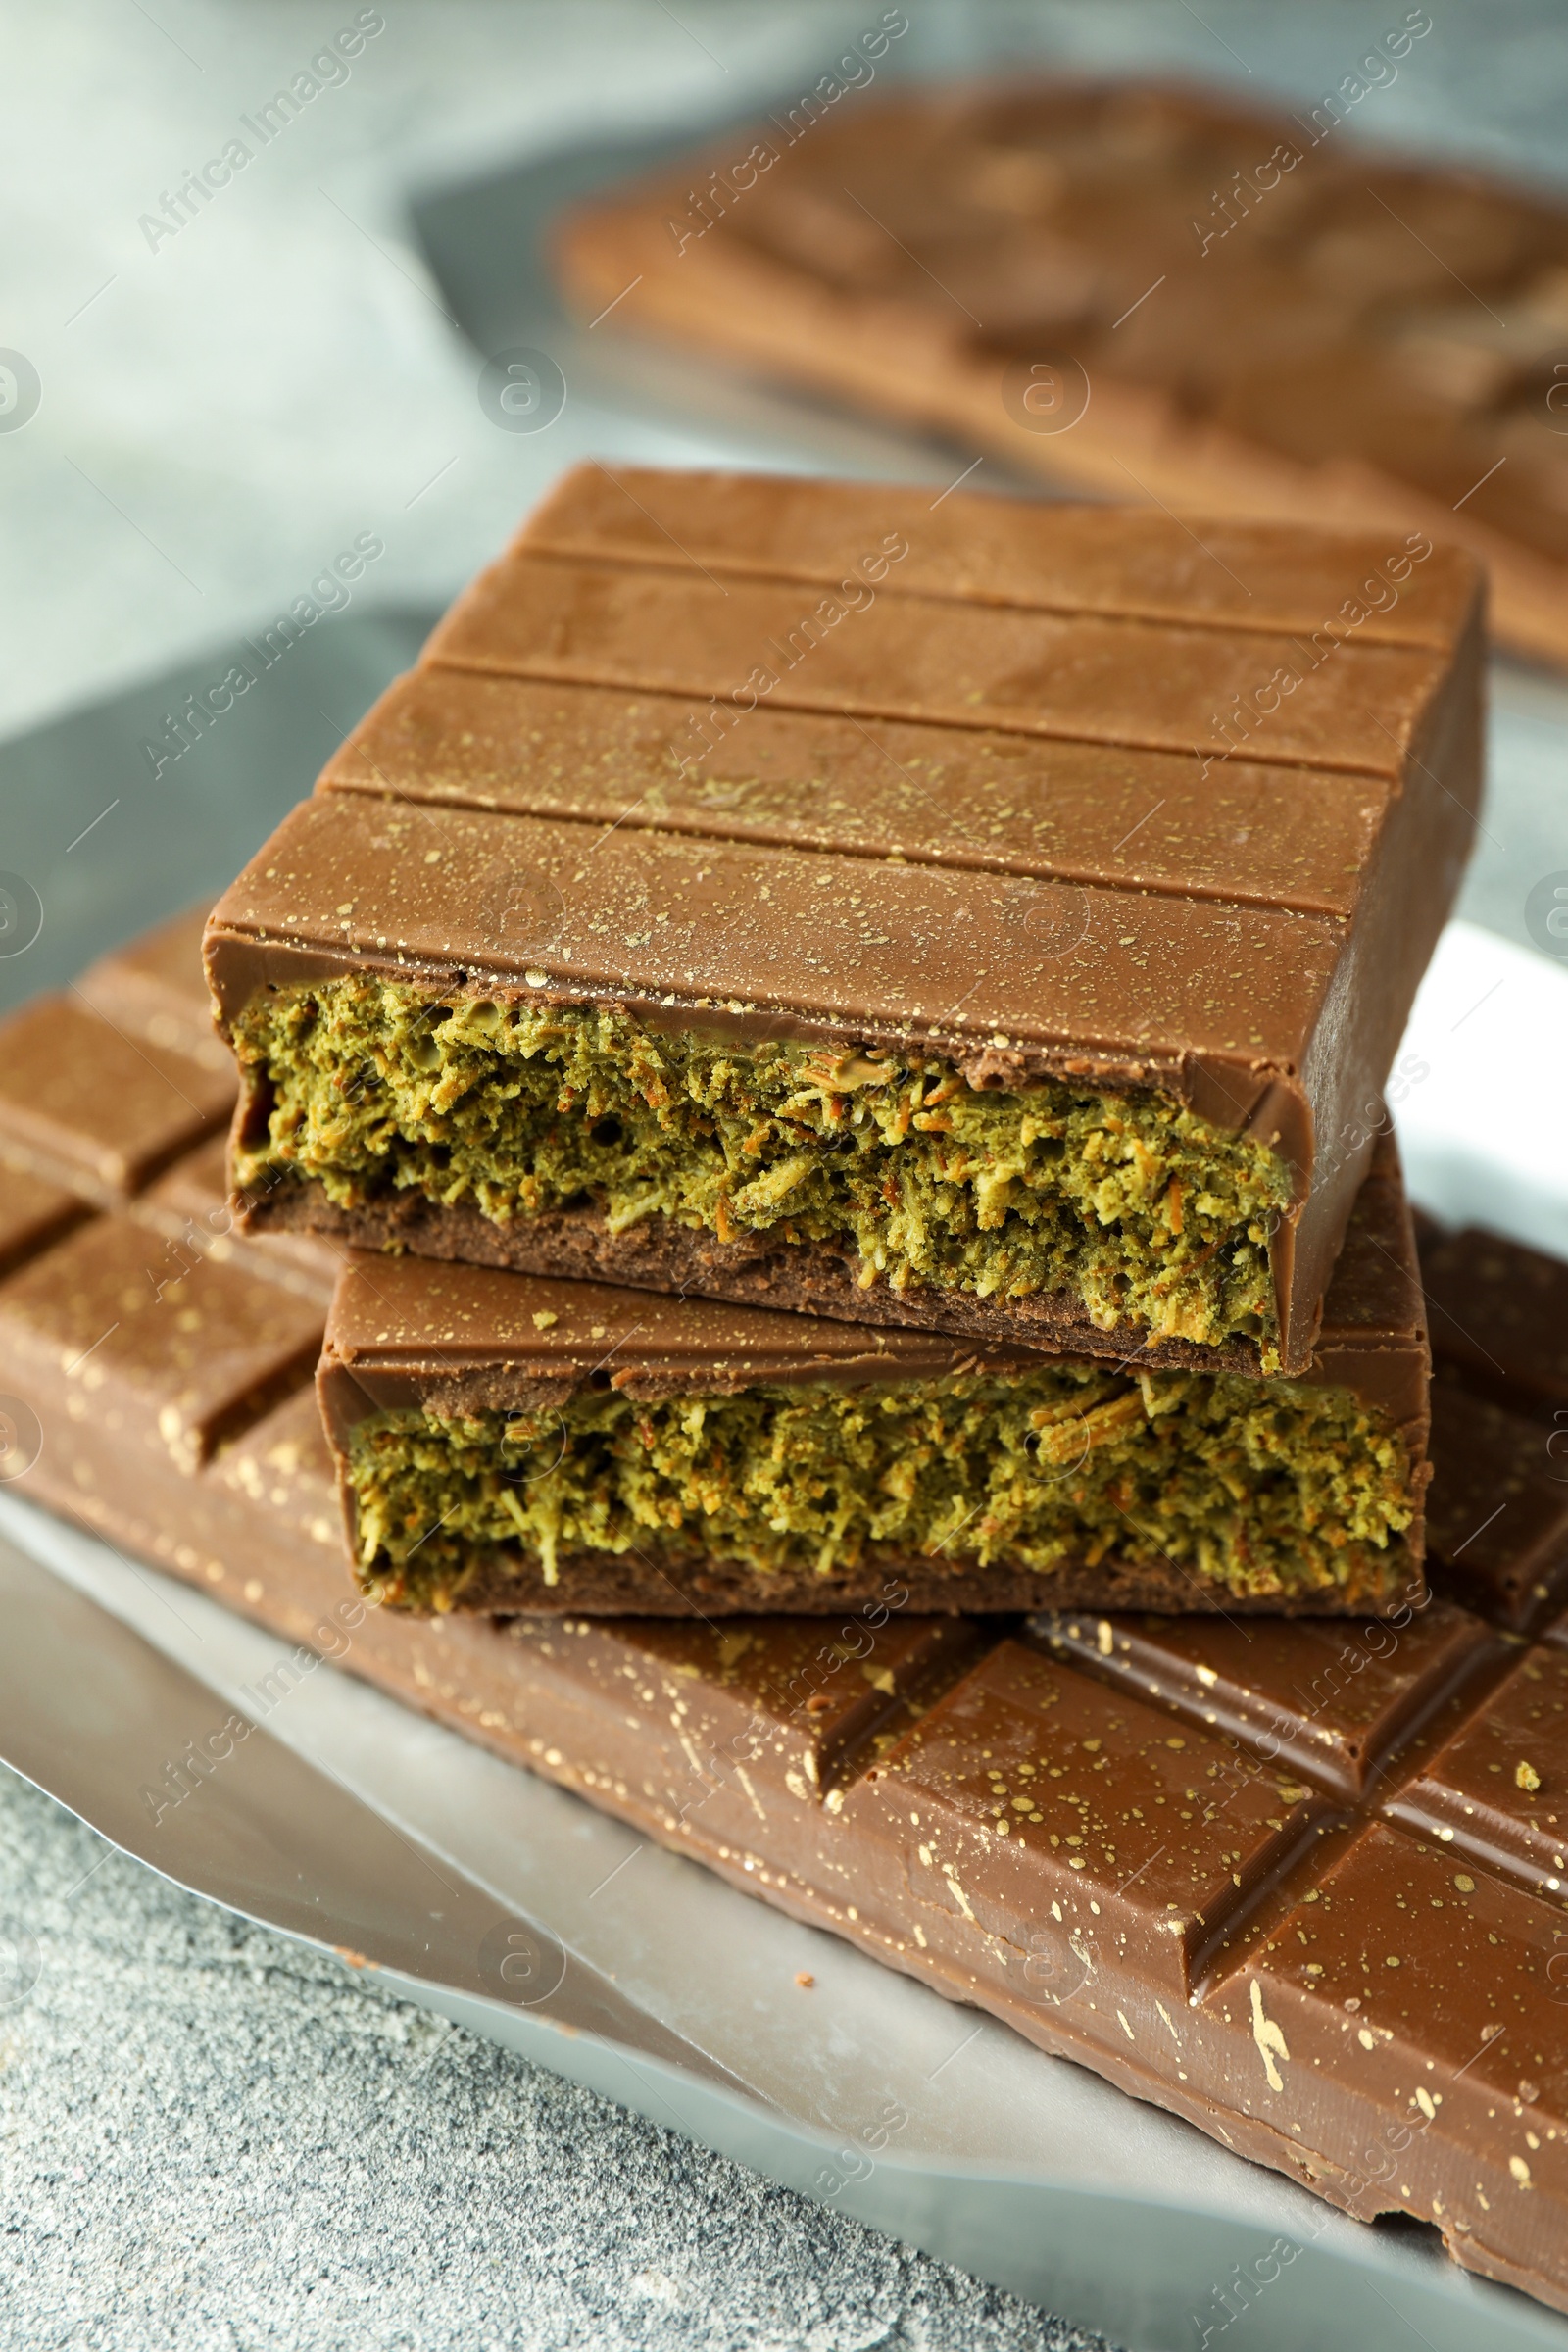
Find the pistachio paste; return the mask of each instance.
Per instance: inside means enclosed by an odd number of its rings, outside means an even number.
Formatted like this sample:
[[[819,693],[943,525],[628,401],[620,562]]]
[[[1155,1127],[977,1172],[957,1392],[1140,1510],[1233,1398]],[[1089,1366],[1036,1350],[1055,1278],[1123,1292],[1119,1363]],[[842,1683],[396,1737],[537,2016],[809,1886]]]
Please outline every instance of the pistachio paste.
[[[343,1209],[412,1187],[441,1205],[467,1203],[498,1225],[585,1201],[599,1205],[612,1234],[661,1215],[728,1239],[761,1231],[853,1251],[860,1280],[962,1290],[981,1298],[1066,1297],[1098,1327],[1216,1346],[1242,1337],[1260,1344],[1264,1370],[1278,1367],[1267,1234],[1292,1196],[1289,1166],[1267,1144],[1217,1128],[1157,1090],[1108,1091],[1048,1078],[1015,1091],[973,1087],[953,1066],[908,1053],[845,1054],[792,1041],[738,1041],[702,1031],[660,1031],[617,1008],[433,997],[401,982],[350,975],[257,994],[235,1023],[236,1052],[265,1084],[267,1133],[239,1155],[238,1180],[246,1188],[289,1176],[315,1181]]]
[[[459,1607],[471,1578],[492,1584],[497,1554],[530,1563],[551,1585],[569,1575],[572,1556],[597,1552],[731,1562],[761,1575],[806,1571],[827,1581],[876,1550],[984,1568],[1000,1562],[1040,1573],[1042,1606],[1051,1601],[1051,1570],[1065,1562],[1174,1565],[1212,1592],[1289,1598],[1360,1585],[1412,1519],[1410,1461],[1400,1435],[1347,1390],[1175,1370],[1128,1376],[1082,1359],[1061,1359],[1022,1373],[958,1372],[934,1380],[851,1388],[814,1382],[652,1400],[587,1388],[562,1407],[453,1418],[412,1406],[367,1416],[348,1435],[348,1478],[356,1506],[358,1573],[373,1598],[425,1611]]]

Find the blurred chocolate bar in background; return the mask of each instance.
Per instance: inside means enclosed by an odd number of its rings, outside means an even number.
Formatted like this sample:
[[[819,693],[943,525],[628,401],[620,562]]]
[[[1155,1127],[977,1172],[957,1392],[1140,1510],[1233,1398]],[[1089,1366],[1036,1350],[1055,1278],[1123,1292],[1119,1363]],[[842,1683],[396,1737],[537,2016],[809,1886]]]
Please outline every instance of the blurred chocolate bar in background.
[[[784,109],[628,187],[583,201],[561,220],[555,248],[565,292],[601,336],[639,327],[1004,458],[1016,472],[1213,516],[1271,516],[1382,530],[1393,553],[1413,533],[1460,539],[1489,564],[1497,636],[1518,651],[1568,663],[1568,210],[1559,199],[1368,150],[1344,93],[1297,115],[1160,83],[1057,81],[868,95],[850,110]],[[1386,606],[1396,593],[1372,568],[1346,613]],[[1432,21],[1415,11],[1389,45],[1406,56]]]

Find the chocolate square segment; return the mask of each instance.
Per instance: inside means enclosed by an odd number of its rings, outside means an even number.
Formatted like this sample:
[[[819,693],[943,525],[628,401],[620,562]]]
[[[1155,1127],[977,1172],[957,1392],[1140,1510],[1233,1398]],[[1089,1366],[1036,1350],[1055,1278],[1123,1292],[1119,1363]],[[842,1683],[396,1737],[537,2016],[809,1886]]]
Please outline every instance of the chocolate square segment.
[[[313,1304],[235,1266],[171,1251],[155,1234],[125,1218],[96,1219],[7,1283],[0,1300],[0,1348],[14,1380],[44,1427],[61,1433],[92,1416],[94,1399],[102,1395],[109,1423],[192,1473],[209,1460],[223,1438],[307,1378],[317,1352],[320,1314]]]
[[[75,996],[117,1031],[183,1054],[216,1071],[228,1069],[221,1044],[213,1034],[210,1000],[203,984],[200,949],[208,908],[190,907],[149,932],[106,954],[85,971],[74,989]]]
[[[871,1849],[868,1888],[899,1910],[912,1907],[942,1943],[970,1929],[1004,1938],[1028,1916],[1082,1960],[1084,1979],[1095,1973],[1090,1947],[1106,1946],[1151,1988],[1186,2001],[1204,1953],[1271,1872],[1308,1837],[1322,1801],[1285,1773],[1263,1769],[1226,1743],[1122,1693],[1106,1690],[1012,1642],[1003,1642],[918,1723],[847,1802],[846,1811]]]
[[[0,1060],[0,1157],[107,1207],[122,1202],[172,1160],[226,1122],[235,1098],[232,1066],[209,1035],[206,1060],[113,1025],[73,995],[36,999],[7,1024],[5,1054]]]
[[[1208,1995],[1208,2014],[1252,2034],[1251,2072],[1238,2082],[1269,2120],[1284,2119],[1307,2151],[1334,2147],[1347,2091],[1365,2097],[1378,2124],[1350,2148],[1340,2140],[1335,2175],[1346,2201],[1376,2212],[1405,2201],[1422,2138],[1431,2133],[1429,2211],[1454,2240],[1496,2241],[1529,2193],[1561,2192],[1568,2083],[1559,2005],[1562,1915],[1505,1879],[1465,1868],[1465,1857],[1446,1845],[1371,1825],[1241,1970]],[[1477,2266],[1523,2284],[1527,2266],[1483,2256]],[[1528,2213],[1519,2236],[1543,2226]]]
[[[897,1590],[922,1611],[1002,1611],[1071,1605],[1386,1615],[1419,1602],[1427,1362],[1405,1208],[1390,1145],[1359,1201],[1311,1367],[1299,1381],[1109,1363],[720,1302],[421,1259],[352,1253],[333,1299],[318,1378],[356,1569],[371,1598],[413,1611],[617,1611],[713,1618],[751,1611],[841,1612]],[[1400,1709],[1411,1677],[1407,1659],[1372,1714]],[[1345,1728],[1351,1783],[1365,1742],[1358,1719]],[[1448,1673],[1441,1636],[1431,1677]]]
[[[1568,1467],[1568,1266],[1558,1260],[1478,1228],[1438,1239],[1423,1253],[1424,1282],[1430,1305],[1434,1352],[1446,1377],[1492,1399],[1511,1415],[1549,1424],[1555,1436],[1541,1441],[1540,1468],[1559,1478]]]
[[[1568,1478],[1564,1468],[1564,1432],[1547,1430],[1440,1378],[1432,1387],[1432,1449],[1441,1472],[1428,1511],[1428,1550],[1442,1566],[1446,1587],[1511,1632],[1530,1633],[1568,1593]]]
[[[1304,1771],[1342,1798],[1360,1796],[1387,1754],[1490,1654],[1492,1647],[1474,1619],[1452,1603],[1432,1599],[1420,1610],[1396,1610],[1394,1623],[1286,1625],[1278,1621],[1196,1623],[1187,1619],[1067,1614],[1032,1621],[1034,1630],[1057,1654],[1075,1660],[1111,1683],[1228,1735],[1250,1741],[1290,1779],[1293,1769]]]
[[[803,1806],[809,1824],[842,1810],[845,1789],[981,1651],[981,1639],[961,1617],[904,1618],[896,1583],[837,1628],[808,1619],[755,1618],[715,1627],[650,1619],[512,1621],[507,1630],[516,1653],[525,1657],[543,1640],[573,1655],[576,1674],[606,1690],[612,1720],[634,1733],[645,1769],[655,1762],[654,1721],[673,1732],[671,1769],[657,1797],[673,1814],[702,1812],[706,1829],[753,1834],[781,1818],[798,1833]]]
[[[1560,1896],[1568,1878],[1568,1774],[1563,1767],[1568,1724],[1568,1651],[1549,1645],[1527,1649],[1509,1678],[1492,1693],[1486,1709],[1465,1723],[1388,1808],[1401,1822],[1500,1871],[1517,1873],[1536,1887]]]
[[[0,1274],[6,1273],[62,1235],[86,1214],[86,1205],[75,1193],[0,1159]]]
[[[207,955],[220,1016],[243,1068],[233,1165],[252,1227],[310,1227],[371,1246],[1147,1363],[1300,1376],[1309,1365],[1331,1269],[1381,1121],[1378,1094],[1469,847],[1479,779],[1479,584],[1469,560],[1427,546],[1388,612],[1332,621],[1374,557],[1373,540],[1232,525],[1221,562],[1174,520],[865,487],[584,468],[569,476],[448,619],[214,912]]]

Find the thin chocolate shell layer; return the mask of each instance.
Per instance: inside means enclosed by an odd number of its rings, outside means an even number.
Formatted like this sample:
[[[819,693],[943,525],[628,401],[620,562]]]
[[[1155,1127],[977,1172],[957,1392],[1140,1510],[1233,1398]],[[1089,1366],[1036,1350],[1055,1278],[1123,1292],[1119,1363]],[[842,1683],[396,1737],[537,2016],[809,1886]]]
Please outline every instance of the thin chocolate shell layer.
[[[248,1229],[320,1230],[357,1246],[662,1285],[1017,1345],[1298,1376],[1304,1370],[1402,1022],[1467,855],[1479,783],[1479,602],[1473,565],[1424,539],[1404,550],[1375,610],[1356,602],[1374,541],[1244,527],[1229,533],[1231,590],[1181,600],[1195,543],[1175,521],[851,486],[585,468],[568,478],[439,627],[417,671],[392,688],[214,913],[207,948],[219,1016],[242,1062],[233,1164]]]
[[[1456,2260],[1568,2310],[1568,2035],[1558,1961],[1568,1942],[1567,1489],[1552,1450],[1551,1379],[1510,1304],[1549,1264],[1478,1234],[1433,1240],[1451,1313],[1435,1319],[1440,1380],[1432,1599],[1383,1620],[1179,1617],[1067,1609],[1013,1622],[916,1613],[907,1579],[826,1620],[443,1616],[429,1621],[368,1606],[349,1579],[327,1446],[298,1347],[299,1264],[226,1230],[210,1153],[201,1148],[109,1214],[81,1196],[73,1232],[37,1235],[0,1288],[0,1348],[10,1383],[45,1359],[17,1346],[54,1300],[60,1389],[7,1398],[5,1472],[14,1489],[199,1586],[301,1648],[335,1662],[783,1908],[1173,2112],[1354,2214],[1404,2213],[1436,2225]],[[135,1348],[64,1356],[84,1236],[122,1293],[147,1292]],[[192,1312],[224,1334],[227,1387],[210,1380],[193,1445],[172,1444],[158,1426]],[[1341,1339],[1366,1338],[1406,1285],[1371,1232],[1362,1238],[1361,1304]],[[12,1214],[13,1165],[0,1161],[0,1223],[17,1232],[37,1203]],[[1482,1444],[1503,1466],[1495,1490],[1474,1474]],[[1468,1386],[1473,1356],[1505,1397]],[[860,1345],[848,1333],[822,1343],[844,1359]]]
[[[1455,537],[1489,564],[1503,640],[1558,663],[1568,661],[1568,452],[1556,390],[1567,335],[1568,213],[1560,199],[1369,151],[1345,119],[1369,85],[1350,76],[1313,108],[1290,115],[1159,83],[1050,80],[1023,86],[860,95],[827,116],[811,102],[568,213],[557,242],[565,287],[602,335],[650,330],[1003,457],[1012,470],[1211,517],[1260,515]],[[1192,552],[1197,605],[1223,611],[1248,571],[1224,523],[1211,520]],[[1414,68],[1431,22],[1412,13],[1390,39]],[[1156,573],[1147,607],[1185,612]]]

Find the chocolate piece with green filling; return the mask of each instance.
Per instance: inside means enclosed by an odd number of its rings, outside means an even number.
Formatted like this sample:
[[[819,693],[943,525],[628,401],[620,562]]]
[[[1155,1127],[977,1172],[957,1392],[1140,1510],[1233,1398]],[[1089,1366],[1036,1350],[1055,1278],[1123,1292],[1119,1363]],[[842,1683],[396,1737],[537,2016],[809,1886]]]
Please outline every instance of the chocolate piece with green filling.
[[[356,1255],[339,1281],[318,1378],[357,1574],[372,1598],[414,1611],[833,1612],[876,1592],[895,1572],[920,1610],[1011,1610],[1042,1605],[1314,1613],[1391,1609],[1419,1592],[1428,1360],[1408,1227],[1391,1148],[1362,1191],[1312,1371],[1299,1381],[1111,1364],[680,1298],[416,1259]]]
[[[1423,542],[1375,611],[1346,594],[1372,564],[1374,543],[1246,526],[1217,571],[1174,522],[832,485],[641,475],[625,490],[592,469],[569,480],[455,612],[215,911],[207,951],[220,1019],[242,1066],[233,1167],[249,1225],[316,1228],[362,1246],[715,1297],[1021,1347],[1221,1372],[1301,1374],[1376,1125],[1380,1088],[1469,846],[1478,782],[1478,592],[1470,565]]]

